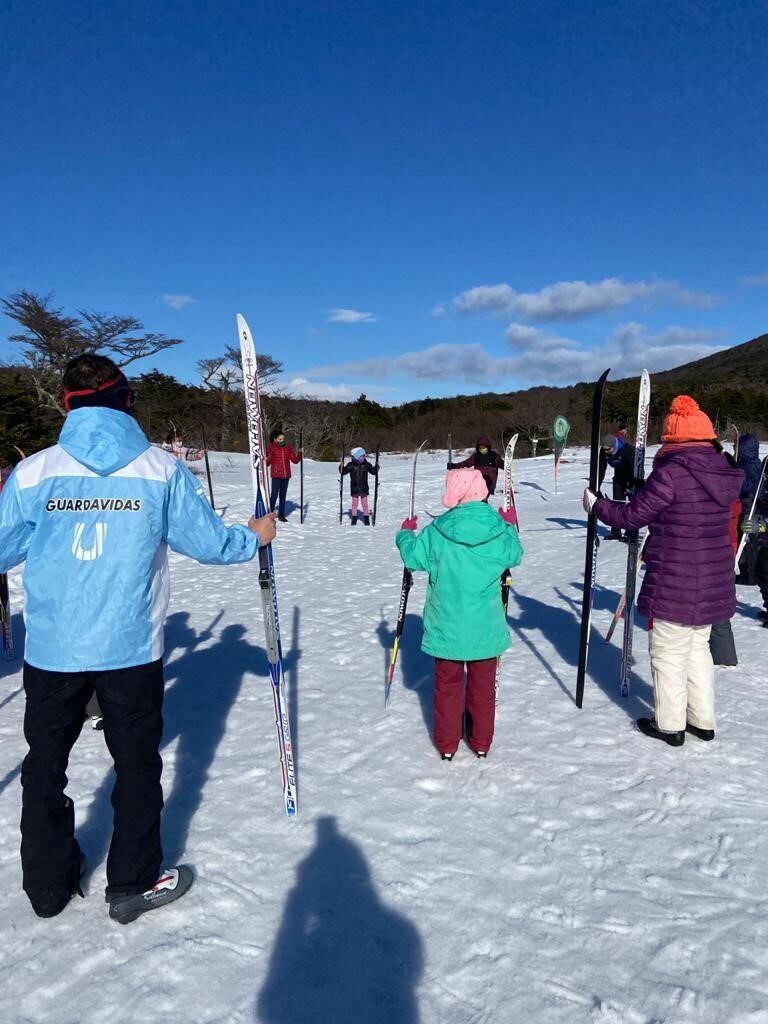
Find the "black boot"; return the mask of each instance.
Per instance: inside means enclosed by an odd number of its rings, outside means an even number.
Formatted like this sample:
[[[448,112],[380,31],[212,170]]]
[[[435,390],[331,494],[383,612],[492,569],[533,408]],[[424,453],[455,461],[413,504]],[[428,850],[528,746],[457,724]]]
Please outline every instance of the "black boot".
[[[710,741],[714,739],[715,733],[713,729],[703,729],[688,723],[686,726],[686,732],[691,734],[704,741]]]
[[[349,525],[353,526],[357,525],[357,516],[352,516],[351,519],[351,524]]]
[[[454,756],[454,754],[442,753],[441,755],[441,759],[445,761],[452,761]]]
[[[643,734],[652,738],[659,739],[665,742],[670,746],[679,747],[684,744],[685,736],[685,731],[669,732],[663,732],[658,729],[654,720],[649,718],[639,718],[636,723],[638,728]]]
[[[60,914],[68,904],[74,895],[84,896],[81,886],[81,882],[87,867],[85,856],[78,846],[76,859],[73,865],[69,886],[69,891],[65,893],[46,892],[29,901],[38,917],[45,918],[51,918]]]
[[[365,517],[364,515],[364,525],[366,526],[370,526],[371,524],[370,516],[366,515]]]

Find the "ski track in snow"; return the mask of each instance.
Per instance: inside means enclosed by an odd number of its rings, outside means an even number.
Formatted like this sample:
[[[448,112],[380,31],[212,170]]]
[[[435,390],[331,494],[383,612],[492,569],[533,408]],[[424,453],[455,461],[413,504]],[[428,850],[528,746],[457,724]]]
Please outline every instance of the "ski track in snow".
[[[440,762],[430,741],[431,661],[418,650],[425,577],[417,574],[389,710],[383,706],[387,652],[395,619],[402,570],[392,538],[407,510],[410,458],[383,456],[378,527],[338,525],[338,476],[334,466],[307,463],[307,520],[302,528],[295,510],[275,545],[282,631],[297,756],[299,818],[284,816],[255,564],[228,568],[203,567],[171,554],[173,593],[168,625],[164,838],[167,862],[193,863],[198,877],[190,896],[125,928],[108,921],[103,896],[112,771],[102,735],[85,728],[71,758],[69,792],[76,804],[79,839],[90,860],[85,893],[53,921],[36,920],[21,889],[18,841],[23,702],[19,662],[0,665],[0,870],[4,895],[0,972],[0,1021],[16,1024],[191,1024],[491,1024],[764,1024],[768,1019],[768,841],[766,633],[756,619],[758,591],[742,587],[734,628],[742,666],[718,673],[718,738],[707,746],[690,737],[680,752],[643,738],[631,726],[651,701],[647,645],[638,628],[629,700],[618,696],[621,627],[610,647],[601,642],[624,582],[626,547],[602,543],[584,711],[573,704],[585,531],[580,499],[587,473],[587,451],[570,450],[561,465],[558,496],[552,492],[552,456],[516,463],[516,491],[526,557],[515,573],[509,613],[515,643],[505,657],[495,745],[486,763],[462,748],[452,765]],[[245,521],[250,505],[246,457],[214,457],[214,488],[226,522]],[[439,510],[445,453],[426,453],[420,461],[417,507],[422,527]],[[19,571],[10,576],[18,645],[21,641]]]

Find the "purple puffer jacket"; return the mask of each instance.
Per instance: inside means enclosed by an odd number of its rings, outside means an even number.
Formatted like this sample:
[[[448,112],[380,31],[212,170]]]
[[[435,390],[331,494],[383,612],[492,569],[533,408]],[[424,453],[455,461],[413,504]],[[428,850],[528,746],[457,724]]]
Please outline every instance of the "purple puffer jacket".
[[[646,571],[638,601],[638,611],[645,616],[691,626],[703,626],[728,619],[734,614],[736,605],[734,557],[729,531],[731,505],[738,497],[745,474],[734,468],[712,447],[671,445],[659,450],[653,471],[644,486],[627,505],[600,498],[594,508],[598,519],[614,528],[634,530],[650,525],[644,557]]]

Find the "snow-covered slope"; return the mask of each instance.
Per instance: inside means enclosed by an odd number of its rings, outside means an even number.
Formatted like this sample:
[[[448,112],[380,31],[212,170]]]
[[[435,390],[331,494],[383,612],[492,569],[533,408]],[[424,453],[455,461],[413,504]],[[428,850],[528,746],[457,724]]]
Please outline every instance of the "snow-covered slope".
[[[757,622],[758,591],[742,589],[734,627],[742,666],[718,675],[718,740],[673,750],[639,736],[631,724],[651,700],[646,644],[638,633],[630,700],[618,696],[619,635],[610,648],[601,641],[623,584],[625,547],[602,544],[590,666],[583,712],[573,702],[585,531],[580,499],[586,476],[586,452],[568,452],[554,496],[550,457],[517,464],[517,494],[525,553],[509,604],[515,643],[505,660],[496,741],[487,763],[462,748],[453,764],[441,763],[430,744],[431,662],[418,650],[424,581],[417,577],[390,708],[383,707],[385,668],[399,594],[400,568],[392,537],[407,509],[409,460],[384,456],[379,526],[339,527],[336,467],[308,463],[306,524],[294,512],[275,545],[283,634],[297,753],[300,817],[290,822],[283,811],[255,567],[204,568],[172,555],[173,599],[168,625],[164,839],[168,861],[192,862],[198,875],[194,890],[180,903],[123,928],[107,921],[103,892],[112,774],[102,734],[85,729],[71,758],[69,792],[76,802],[79,839],[91,862],[86,895],[53,921],[36,920],[22,891],[17,850],[23,702],[18,664],[0,666],[0,875],[3,897],[0,955],[0,1021],[16,1024],[246,1024],[518,1024],[764,1024],[768,1019],[768,769],[765,756],[768,714],[768,632]],[[249,512],[248,470],[243,456],[214,458],[214,483],[226,522],[243,521]],[[439,511],[445,453],[423,456],[417,503],[422,523]],[[20,574],[12,574],[14,608],[21,604]]]

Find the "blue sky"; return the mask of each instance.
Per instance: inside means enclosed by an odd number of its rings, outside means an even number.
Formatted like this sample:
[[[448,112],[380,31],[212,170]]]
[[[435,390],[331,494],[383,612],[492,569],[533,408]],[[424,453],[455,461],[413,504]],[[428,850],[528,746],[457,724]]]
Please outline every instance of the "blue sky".
[[[295,392],[354,398],[361,391],[385,401],[587,379],[611,364],[615,373],[664,368],[768,331],[768,77],[765,73],[768,8],[759,2],[498,2],[345,2],[97,3],[8,0],[1,13],[3,115],[0,121],[1,295],[22,288],[53,293],[61,305],[138,315],[148,328],[184,338],[186,344],[145,364],[194,381],[196,361],[235,341],[235,312],[246,314],[260,348],[285,361],[284,385]],[[11,358],[10,322],[0,319],[0,359]]]

